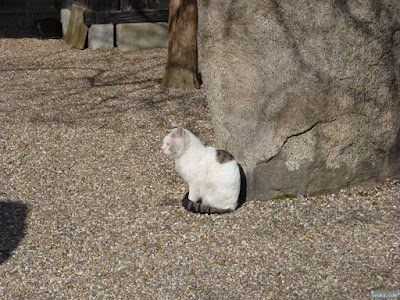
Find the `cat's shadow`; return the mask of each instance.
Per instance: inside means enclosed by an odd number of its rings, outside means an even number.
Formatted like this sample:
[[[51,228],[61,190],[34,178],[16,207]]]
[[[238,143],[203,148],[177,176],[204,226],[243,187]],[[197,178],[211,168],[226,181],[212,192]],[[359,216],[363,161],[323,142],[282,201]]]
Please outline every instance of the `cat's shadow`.
[[[247,182],[245,173],[241,165],[238,163],[239,168],[240,172],[241,183],[240,188],[240,192],[238,200],[238,207],[236,208],[240,208],[246,201],[247,193]]]

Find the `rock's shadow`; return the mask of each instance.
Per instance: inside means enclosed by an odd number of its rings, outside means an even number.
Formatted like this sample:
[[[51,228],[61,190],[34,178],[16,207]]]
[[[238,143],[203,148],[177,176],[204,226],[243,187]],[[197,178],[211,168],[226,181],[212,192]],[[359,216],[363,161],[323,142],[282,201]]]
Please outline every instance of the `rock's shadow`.
[[[26,205],[21,203],[15,202],[0,202],[0,265],[4,263],[11,256],[13,251],[16,249],[23,238],[25,234],[25,220],[27,215],[28,209]]]

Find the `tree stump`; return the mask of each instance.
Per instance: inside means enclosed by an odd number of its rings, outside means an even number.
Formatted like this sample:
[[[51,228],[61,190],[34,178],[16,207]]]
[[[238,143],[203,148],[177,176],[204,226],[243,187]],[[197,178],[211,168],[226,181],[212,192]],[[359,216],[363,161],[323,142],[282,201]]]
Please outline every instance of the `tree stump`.
[[[197,76],[198,69],[197,54],[197,0],[171,0],[169,6],[169,28],[168,51],[168,55],[166,67],[162,82],[162,87],[167,88],[172,87],[190,89],[199,88]]]

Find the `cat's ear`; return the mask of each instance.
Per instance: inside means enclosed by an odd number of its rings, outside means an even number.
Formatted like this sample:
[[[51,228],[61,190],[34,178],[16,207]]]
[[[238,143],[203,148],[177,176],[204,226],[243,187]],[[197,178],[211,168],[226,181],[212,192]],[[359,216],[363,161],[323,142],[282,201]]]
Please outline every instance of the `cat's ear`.
[[[176,131],[176,136],[177,138],[181,138],[183,137],[185,133],[183,128],[182,127],[178,127],[178,129]]]

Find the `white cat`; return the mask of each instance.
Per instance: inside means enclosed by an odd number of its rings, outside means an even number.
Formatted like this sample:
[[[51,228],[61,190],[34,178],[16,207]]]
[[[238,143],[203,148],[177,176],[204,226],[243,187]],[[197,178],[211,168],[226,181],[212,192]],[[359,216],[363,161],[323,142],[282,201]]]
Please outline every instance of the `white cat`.
[[[207,147],[203,145],[199,139],[188,130],[179,127],[173,129],[164,139],[162,149],[165,154],[172,154],[175,158],[175,167],[179,174],[189,184],[189,192],[182,201],[182,205],[189,211],[200,213],[223,213],[230,212],[236,209],[238,205],[241,181],[239,165],[234,159],[232,155],[223,150],[218,150],[213,147]]]

